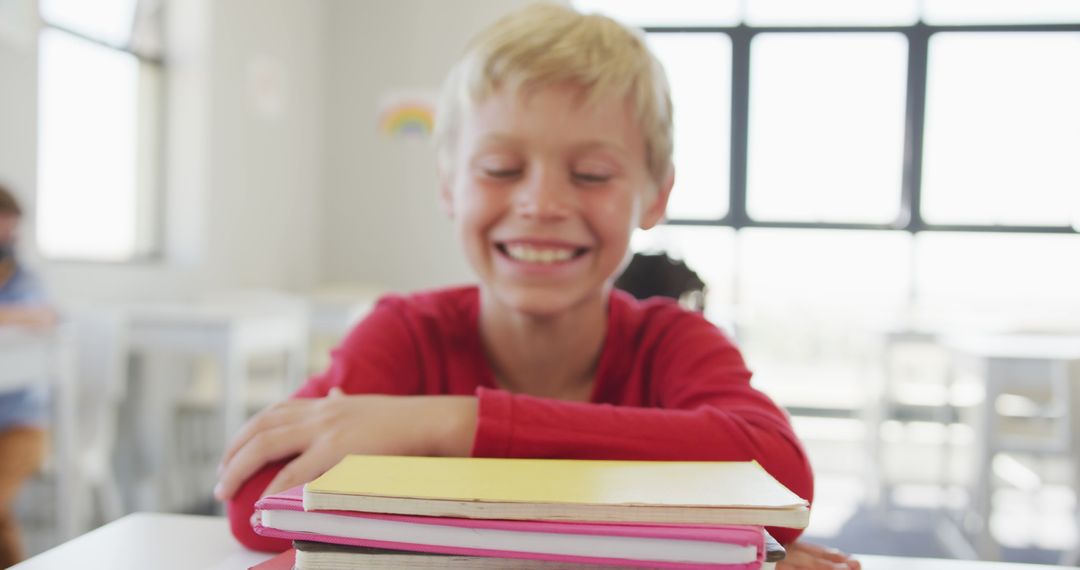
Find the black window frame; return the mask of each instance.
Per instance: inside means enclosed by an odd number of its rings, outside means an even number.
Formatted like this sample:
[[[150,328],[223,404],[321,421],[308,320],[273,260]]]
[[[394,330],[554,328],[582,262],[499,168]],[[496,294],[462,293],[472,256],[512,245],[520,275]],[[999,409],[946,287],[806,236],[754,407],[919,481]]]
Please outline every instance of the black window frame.
[[[730,227],[734,229],[755,228],[906,231],[913,235],[922,232],[984,232],[1052,234],[1080,234],[1080,227],[1066,226],[993,224],[933,224],[926,221],[921,213],[922,191],[922,172],[929,42],[938,33],[983,33],[994,32],[1017,33],[1080,33],[1080,23],[935,25],[919,21],[911,25],[891,26],[751,26],[744,24],[732,26],[647,26],[642,29],[648,34],[724,34],[731,40],[732,52],[729,207],[725,216],[715,219],[671,218],[664,223],[674,226]],[[903,163],[899,212],[895,221],[888,223],[808,222],[753,219],[747,211],[747,173],[750,91],[751,45],[756,35],[773,33],[796,34],[896,33],[904,35],[908,42]]]

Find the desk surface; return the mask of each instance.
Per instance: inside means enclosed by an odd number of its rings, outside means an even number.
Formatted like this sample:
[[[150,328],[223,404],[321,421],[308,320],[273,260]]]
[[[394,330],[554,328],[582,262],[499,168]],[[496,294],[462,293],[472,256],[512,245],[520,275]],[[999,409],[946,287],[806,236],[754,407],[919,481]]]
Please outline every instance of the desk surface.
[[[945,337],[942,342],[948,348],[960,353],[989,358],[1040,359],[1063,360],[1080,360],[1080,335],[1070,334],[971,334],[967,335],[956,335]]]
[[[138,513],[125,517],[17,565],[12,570],[39,570],[63,568],[107,568],[111,570],[141,570],[149,567],[158,570],[231,570],[248,568],[270,556],[246,550],[233,541],[224,518],[183,515]],[[858,556],[865,570],[1034,570],[1048,567],[1032,565],[872,556]]]

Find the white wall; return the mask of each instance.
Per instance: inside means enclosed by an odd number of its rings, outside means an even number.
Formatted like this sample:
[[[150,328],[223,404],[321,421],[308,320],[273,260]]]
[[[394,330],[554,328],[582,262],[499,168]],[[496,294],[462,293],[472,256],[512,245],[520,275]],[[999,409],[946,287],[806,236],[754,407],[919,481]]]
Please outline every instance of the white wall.
[[[31,207],[32,193],[36,178],[35,162],[37,138],[36,101],[36,8],[34,0],[0,0],[0,179],[15,192],[26,207]]]
[[[415,90],[435,92],[470,37],[497,17],[528,2],[521,0],[400,0],[393,2],[361,2],[353,0],[328,0],[326,4],[327,37],[326,128],[326,190],[323,235],[323,279],[328,282],[368,282],[403,291],[474,280],[437,200],[437,179],[434,156],[426,141],[391,139],[380,135],[375,128],[379,99],[387,91]]]
[[[261,288],[309,289],[318,281],[319,214],[321,207],[323,126],[323,3],[300,0],[170,0],[169,27],[166,166],[165,171],[165,254],[163,260],[134,264],[97,264],[42,261],[27,247],[27,258],[41,271],[59,302],[105,301],[190,298],[218,289]],[[31,17],[19,28],[29,29],[27,45],[14,47],[0,36],[0,126],[0,178],[17,187],[28,203],[34,187],[36,152],[36,55],[33,0],[1,0],[7,16],[10,2],[25,2]],[[280,99],[280,113],[260,113],[253,104],[252,75],[269,68]]]
[[[212,286],[252,287],[273,286],[296,290],[309,290],[317,281],[320,201],[322,188],[324,53],[323,4],[306,0],[218,0],[214,2],[212,125],[210,224]]]

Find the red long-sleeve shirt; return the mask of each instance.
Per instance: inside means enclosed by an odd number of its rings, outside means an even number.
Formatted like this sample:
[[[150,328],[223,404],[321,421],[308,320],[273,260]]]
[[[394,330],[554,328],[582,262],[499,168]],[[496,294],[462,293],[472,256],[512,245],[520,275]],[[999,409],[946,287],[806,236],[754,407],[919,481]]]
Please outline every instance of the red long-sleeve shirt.
[[[749,383],[751,375],[737,349],[722,332],[698,314],[687,311],[665,298],[639,301],[616,289],[610,296],[607,333],[598,364],[593,392],[588,403],[563,401],[512,393],[498,389],[482,345],[478,327],[479,295],[475,286],[383,298],[370,315],[357,325],[335,352],[328,371],[307,381],[295,397],[324,397],[336,385],[346,393],[401,395],[477,395],[480,404],[473,457],[618,459],[625,460],[754,460],[798,495],[812,500],[813,484],[809,462],[784,412]],[[255,535],[249,523],[254,503],[284,463],[268,465],[245,483],[227,505],[233,534],[246,546],[262,550],[285,550],[289,542]],[[778,528],[769,530],[782,544],[794,541],[800,531]]]

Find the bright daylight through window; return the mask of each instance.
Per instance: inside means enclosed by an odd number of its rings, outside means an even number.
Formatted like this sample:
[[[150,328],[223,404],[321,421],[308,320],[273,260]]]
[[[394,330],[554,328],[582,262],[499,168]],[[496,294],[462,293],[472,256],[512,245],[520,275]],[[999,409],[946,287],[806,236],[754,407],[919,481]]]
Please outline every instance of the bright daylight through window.
[[[40,7],[44,24],[39,39],[39,141],[38,145],[37,242],[43,255],[52,259],[120,262],[146,258],[158,252],[161,133],[159,123],[161,88],[161,64],[155,46],[159,45],[156,3],[131,0],[112,0],[89,3],[76,0],[42,0]]]

